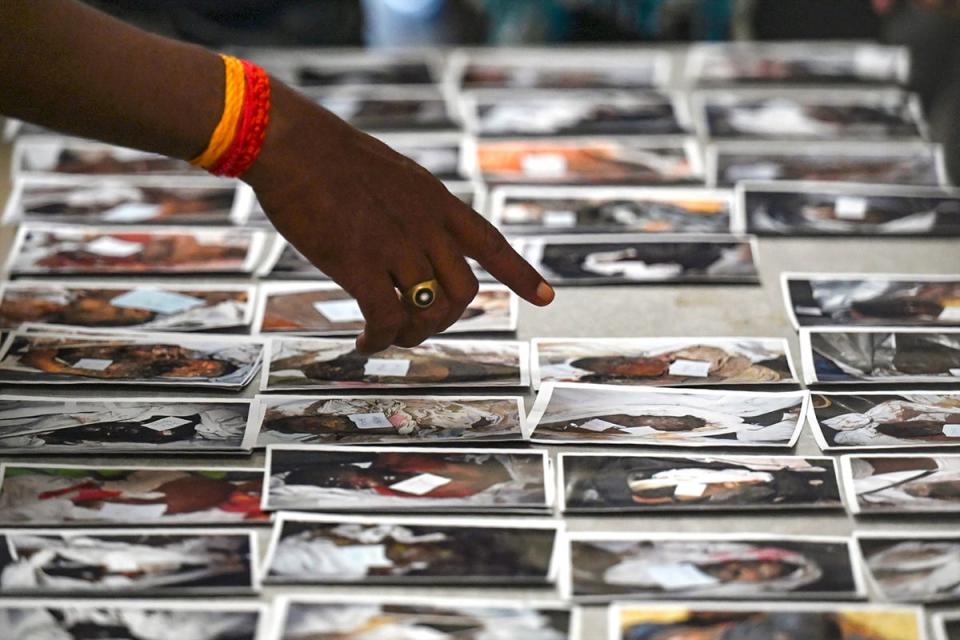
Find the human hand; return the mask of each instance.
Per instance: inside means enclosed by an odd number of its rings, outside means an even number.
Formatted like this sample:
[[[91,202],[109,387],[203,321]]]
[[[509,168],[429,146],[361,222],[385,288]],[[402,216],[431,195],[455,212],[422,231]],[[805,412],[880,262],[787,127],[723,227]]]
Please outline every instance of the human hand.
[[[478,283],[464,257],[474,258],[492,275],[529,302],[542,306],[551,303],[555,292],[533,268],[515,252],[495,227],[449,192],[423,168],[369,135],[359,132],[319,106],[281,84],[274,81],[271,120],[261,155],[243,178],[253,187],[263,208],[279,232],[308,259],[357,299],[367,324],[357,340],[357,350],[368,354],[392,346],[413,347],[456,322],[477,293]],[[432,278],[440,282],[438,298],[428,309],[418,309],[397,294]]]

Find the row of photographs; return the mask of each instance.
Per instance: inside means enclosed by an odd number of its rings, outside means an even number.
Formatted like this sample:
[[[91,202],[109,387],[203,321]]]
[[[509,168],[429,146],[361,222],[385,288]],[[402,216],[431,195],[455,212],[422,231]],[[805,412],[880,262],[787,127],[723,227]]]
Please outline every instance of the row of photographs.
[[[395,585],[495,587],[509,584],[535,588],[556,585],[561,598],[582,603],[599,603],[626,598],[650,600],[861,600],[871,592],[887,602],[932,604],[960,600],[960,538],[945,534],[860,533],[855,538],[758,534],[698,534],[568,533],[557,521],[453,518],[384,517],[381,522],[372,518],[280,512],[262,567],[259,559],[256,529],[0,529],[0,592],[4,597],[81,595],[90,596],[121,595],[125,597],[208,595],[251,595],[265,585]]]
[[[390,348],[373,355],[358,353],[351,338],[256,337],[213,334],[158,333],[111,329],[65,329],[27,323],[8,335],[0,350],[0,381],[9,384],[103,384],[214,387],[238,390],[249,384],[264,367],[260,387],[264,392],[325,389],[524,388],[552,382],[660,386],[796,385],[797,379],[785,338],[537,338],[530,343],[510,340],[432,339],[410,349]],[[960,329],[899,327],[821,327],[800,329],[801,354],[806,384],[955,384],[960,374]],[[575,388],[564,393],[579,394]]]
[[[654,187],[501,186],[487,191],[469,182],[446,183],[450,191],[476,207],[508,235],[609,234],[649,233],[660,234],[855,235],[948,235],[960,233],[960,192],[944,188],[820,182],[749,181],[738,184],[736,190],[722,189]],[[266,219],[251,190],[222,180],[186,176],[168,177],[136,174],[112,177],[61,174],[18,178],[1,221],[10,222],[107,225],[184,224],[265,226]]]
[[[442,180],[472,179],[493,186],[515,184],[570,185],[706,185],[710,187],[730,187],[743,180],[807,180],[947,186],[942,146],[918,140],[897,142],[827,140],[814,143],[782,141],[716,141],[702,148],[695,138],[681,135],[651,136],[622,135],[557,138],[476,138],[455,133],[384,134],[383,141],[421,164]],[[185,162],[156,155],[83,140],[45,136],[24,136],[15,143],[11,162],[13,177],[65,174],[92,174],[100,177],[147,173],[159,176],[202,176],[199,170]]]
[[[262,603],[193,603],[180,600],[124,601],[8,600],[0,603],[0,628],[20,639],[30,632],[46,633],[43,637],[77,637],[81,632],[140,640],[154,640],[158,637],[149,630],[161,627],[194,640],[366,640],[372,638],[450,640],[483,640],[496,637],[538,640],[579,640],[584,637],[580,608],[559,603],[445,598],[363,598],[297,595],[277,597],[272,610]],[[922,609],[908,606],[829,603],[708,602],[693,604],[674,604],[651,602],[618,602],[609,606],[607,640],[674,640],[755,637],[794,640],[926,640],[925,619]],[[930,616],[935,640],[956,640],[960,635],[960,616],[940,613]],[[589,638],[600,638],[594,631]]]
[[[460,49],[451,51],[432,49],[380,52],[365,50],[269,49],[247,49],[239,52],[267,68],[272,74],[295,86],[307,89],[322,87],[443,87],[444,92],[490,93],[523,90],[589,90],[662,88],[680,75],[693,85],[775,84],[904,85],[909,77],[910,58],[907,48],[869,43],[835,41],[818,43],[814,49],[806,42],[699,43],[684,50],[686,61],[680,61],[669,51],[652,47],[624,47],[567,49],[547,48]]]
[[[244,452],[270,445],[420,445],[531,441],[550,444],[620,444],[633,446],[746,447],[791,447],[808,419],[822,451],[896,450],[926,448],[948,449],[960,446],[960,393],[951,391],[813,393],[807,401],[805,392],[771,393],[588,386],[548,383],[529,420],[525,414],[522,396],[361,396],[259,395],[252,399],[97,397],[76,396],[69,399],[31,395],[0,394],[0,452],[9,454],[114,453],[140,452],[190,454]]]
[[[275,509],[368,513],[426,513],[545,514],[557,507],[552,467],[546,451],[534,449],[367,448],[270,445],[266,469],[233,468],[96,466],[14,462],[0,465],[0,525],[13,526],[115,525],[144,526],[233,524],[267,522]],[[564,454],[559,460],[560,511],[573,515],[673,512],[688,511],[843,510],[845,490],[847,509],[857,516],[960,513],[960,454],[851,454],[840,459],[841,484],[832,458],[784,456],[655,456],[647,454]]]

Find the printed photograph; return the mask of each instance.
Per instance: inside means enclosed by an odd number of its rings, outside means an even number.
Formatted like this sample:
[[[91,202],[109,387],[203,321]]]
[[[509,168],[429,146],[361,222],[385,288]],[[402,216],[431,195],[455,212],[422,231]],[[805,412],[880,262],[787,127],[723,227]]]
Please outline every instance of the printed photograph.
[[[214,387],[237,390],[246,386],[260,370],[263,344],[255,339],[230,336],[193,336],[159,333],[147,334],[104,332],[67,333],[50,331],[28,332],[19,331],[7,338],[0,353],[0,381],[12,384],[94,384],[98,383]]]
[[[858,534],[856,539],[863,557],[868,578],[884,600],[898,602],[933,603],[960,600],[960,537],[947,535],[939,536],[932,534],[921,535],[888,533],[890,534]]]
[[[782,282],[787,309],[795,328],[813,326],[960,326],[960,276],[897,276],[845,274],[795,274],[785,273]]]
[[[738,511],[804,509],[843,509],[834,459],[821,457],[779,456],[656,456],[641,454],[600,455],[560,453],[559,462],[563,495],[561,505],[565,513],[603,513],[722,510]]]
[[[257,554],[255,532],[210,530],[180,533],[167,530],[107,530],[61,529],[57,530],[8,530],[0,533],[0,591],[5,596],[47,596],[116,594],[121,596],[206,594],[215,595],[250,595],[258,588],[256,572]]]
[[[851,544],[848,538],[745,536],[717,535],[709,537],[676,534],[668,538],[644,538],[639,535],[571,533],[569,537],[571,564],[569,594],[581,601],[600,602],[618,598],[694,600],[698,599],[773,600],[789,599],[826,600],[862,598],[866,594],[858,581]]]
[[[507,396],[493,397],[434,396],[350,396],[328,397],[285,395],[263,395],[256,398],[259,415],[258,447],[279,444],[333,444],[356,445],[403,444],[491,441],[522,441],[525,418],[523,398]]]
[[[779,180],[750,180],[738,183],[734,221],[735,231],[769,236],[960,236],[960,195],[950,188],[922,187]]]
[[[611,609],[609,640],[736,640],[754,638],[785,640],[925,640],[923,613],[919,608],[887,605],[832,604],[824,603],[804,605],[800,603],[769,604],[765,603],[740,603],[689,605],[625,604],[617,604]]]
[[[544,511],[553,505],[553,475],[549,468],[549,458],[546,451],[496,449],[366,448],[280,445],[268,447],[266,464],[268,479],[263,509],[271,510],[382,512],[399,511],[472,511],[483,512]]]
[[[464,151],[467,171],[474,177],[491,184],[627,184],[650,185],[700,182],[702,178],[700,159],[691,147],[690,139],[663,137],[618,137],[574,138],[480,139],[472,141]]]
[[[677,282],[730,283],[756,284],[760,280],[754,260],[754,246],[751,240],[728,236],[691,236],[658,234],[636,235],[609,234],[584,236],[574,235],[524,239],[521,245],[521,253],[534,267],[555,284],[587,285]]]
[[[845,455],[841,460],[844,487],[848,497],[847,503],[852,513],[894,515],[914,513],[960,513],[960,456],[942,455],[888,455]]]
[[[116,225],[153,223],[223,225],[238,224],[242,222],[234,208],[237,192],[236,184],[219,179],[189,178],[162,179],[155,177],[104,178],[83,176],[37,177],[22,177],[15,184],[3,215],[4,223],[15,223],[23,220],[37,222]]]
[[[256,324],[257,332],[312,336],[356,335],[362,331],[364,324],[363,314],[356,300],[334,283],[299,283],[269,282],[261,285],[259,292],[261,297]],[[460,320],[447,329],[444,333],[509,332],[516,330],[517,320],[517,298],[503,285],[482,285],[476,296],[466,309]]]
[[[510,638],[529,640],[576,640],[577,612],[559,605],[547,606],[534,603],[526,606],[509,601],[393,600],[346,600],[342,601],[296,596],[278,601],[280,619],[270,640],[363,640],[370,637],[442,640],[487,640],[493,638]]]
[[[486,518],[465,519],[313,516],[287,514],[278,517],[266,563],[265,581],[272,584],[459,585],[475,587],[500,585],[521,586],[543,586],[553,582],[556,575],[555,561],[558,523],[544,520],[501,520]]]
[[[14,177],[31,174],[88,174],[101,176],[141,174],[203,176],[203,171],[184,161],[152,153],[90,141],[54,136],[24,136],[16,142],[11,163]]]
[[[28,323],[83,328],[112,328],[157,331],[204,331],[243,327],[251,324],[256,288],[248,285],[164,285],[129,282],[68,282],[15,280],[0,285],[0,328],[17,329],[21,324]]]
[[[812,394],[811,399],[811,422],[815,438],[822,450],[894,449],[925,447],[948,448],[960,446],[960,393],[946,392],[917,391],[910,393],[844,393]]]
[[[203,273],[248,274],[253,272],[274,240],[274,233],[263,230],[234,228],[116,227],[94,227],[62,225],[27,224],[20,225],[6,268],[12,275],[133,274],[199,274]]]
[[[909,54],[906,48],[859,42],[818,42],[815,47],[786,42],[740,42],[719,44],[698,44],[690,49],[686,71],[687,77],[701,85],[720,85],[746,83],[793,84],[862,84],[897,85],[905,83],[909,74]]]
[[[266,523],[270,517],[260,510],[263,469],[211,468],[141,467],[23,464],[3,463],[0,467],[0,526],[126,525],[137,526],[236,524]]]
[[[436,85],[441,79],[442,59],[428,50],[408,49],[392,49],[382,52],[369,49],[352,51],[341,48],[333,54],[308,48],[289,47],[267,48],[250,49],[250,59],[265,68],[270,74],[298,87],[415,87]]]
[[[520,234],[587,233],[728,233],[730,229],[731,194],[727,191],[691,189],[588,187],[537,187],[509,186],[496,188],[491,195],[491,221],[508,232]]]
[[[779,338],[569,338],[533,339],[534,385],[549,381],[618,384],[636,384],[648,386],[682,386],[781,383],[797,384],[786,340]]]
[[[938,383],[955,384],[960,378],[960,330],[915,329],[911,328],[889,329],[852,328],[827,328],[801,329],[799,334],[806,384],[860,383]]]
[[[459,125],[449,112],[447,102],[439,91],[428,88],[396,88],[385,90],[372,87],[342,87],[322,89],[315,87],[306,90],[309,97],[326,109],[356,128],[369,132],[432,132],[459,131]]]
[[[461,101],[467,131],[482,137],[532,137],[608,135],[668,135],[685,133],[689,128],[689,117],[676,100],[666,95],[657,93],[617,94],[602,96],[581,92],[530,93],[517,95],[511,91],[511,95],[482,94],[467,94]]]
[[[623,444],[648,446],[791,447],[800,435],[808,405],[807,391],[769,392],[661,389],[612,385],[591,385],[547,382],[541,389],[528,419],[529,438],[536,442],[611,444]]]
[[[960,640],[960,614],[950,614],[936,613],[931,616],[934,630],[934,640]]]
[[[939,146],[922,143],[898,142],[895,146],[885,143],[825,141],[814,145],[799,143],[787,146],[783,143],[753,141],[736,143],[717,143],[709,145],[706,150],[707,187],[731,187],[742,181],[768,181],[775,180],[856,182],[874,184],[902,184],[936,186],[944,184],[942,150]]]
[[[702,132],[709,138],[796,140],[825,140],[852,139],[857,140],[920,139],[924,137],[925,123],[918,97],[914,94],[896,90],[835,89],[831,90],[748,90],[699,92],[692,96],[694,114]]]
[[[162,638],[177,638],[193,640],[258,640],[261,626],[266,624],[267,610],[266,605],[210,602],[200,603],[171,600],[134,601],[110,600],[81,601],[61,600],[0,600],[0,629],[10,638],[25,639],[75,639],[158,640]]]
[[[362,388],[475,387],[525,387],[529,385],[527,344],[513,341],[483,340],[431,340],[411,349],[392,347],[372,356],[359,354],[355,349],[354,341],[349,339],[317,339],[273,338],[268,341],[268,367],[262,378],[265,390]]]

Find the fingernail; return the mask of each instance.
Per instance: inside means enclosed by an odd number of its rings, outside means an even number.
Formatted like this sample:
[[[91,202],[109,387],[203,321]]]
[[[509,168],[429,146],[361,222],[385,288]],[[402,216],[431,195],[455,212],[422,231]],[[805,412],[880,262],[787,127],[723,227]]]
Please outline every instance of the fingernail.
[[[538,301],[544,304],[549,304],[555,298],[555,291],[547,282],[543,281],[537,286],[536,294]]]

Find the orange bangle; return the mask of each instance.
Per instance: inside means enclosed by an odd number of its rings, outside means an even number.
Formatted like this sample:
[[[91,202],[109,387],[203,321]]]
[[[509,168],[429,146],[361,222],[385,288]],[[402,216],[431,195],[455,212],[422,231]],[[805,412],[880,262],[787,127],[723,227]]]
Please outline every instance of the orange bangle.
[[[206,148],[199,156],[191,160],[191,164],[208,169],[215,165],[221,158],[235,137],[245,98],[245,74],[243,64],[238,58],[221,54],[225,69],[225,81],[224,106],[221,118],[213,132]]]

